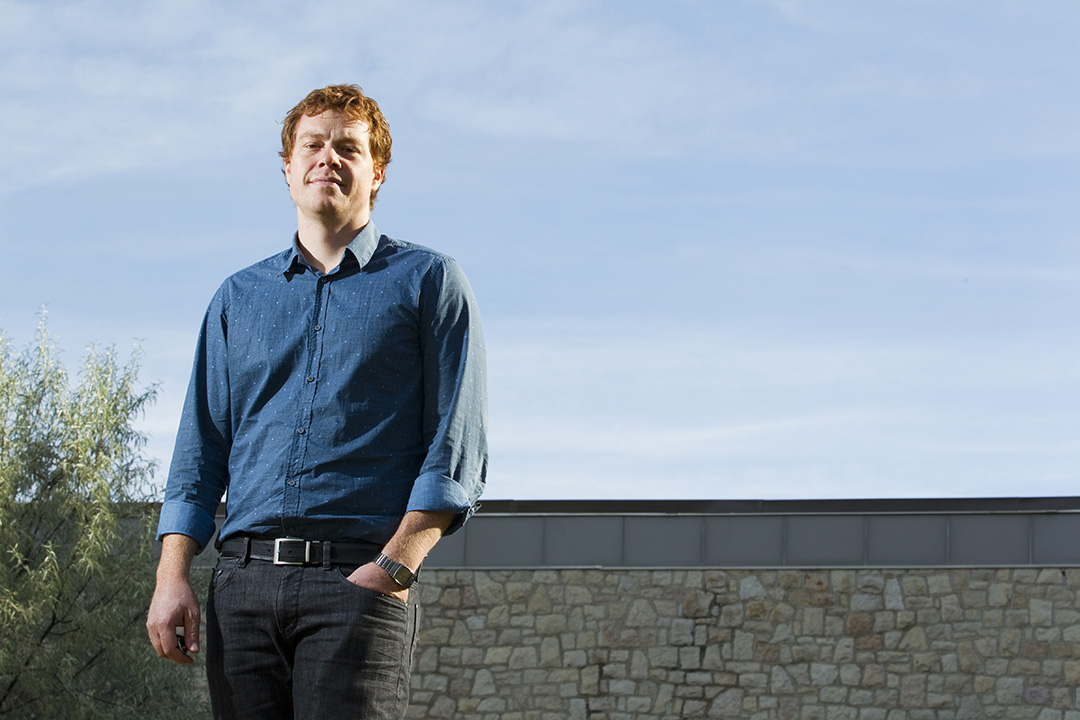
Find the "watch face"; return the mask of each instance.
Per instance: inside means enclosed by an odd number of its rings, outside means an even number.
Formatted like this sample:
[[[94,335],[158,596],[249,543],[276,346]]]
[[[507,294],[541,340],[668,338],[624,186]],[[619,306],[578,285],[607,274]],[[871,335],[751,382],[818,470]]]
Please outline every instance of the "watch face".
[[[410,586],[413,580],[413,576],[410,570],[403,566],[401,566],[394,572],[393,577],[396,582],[406,588]]]

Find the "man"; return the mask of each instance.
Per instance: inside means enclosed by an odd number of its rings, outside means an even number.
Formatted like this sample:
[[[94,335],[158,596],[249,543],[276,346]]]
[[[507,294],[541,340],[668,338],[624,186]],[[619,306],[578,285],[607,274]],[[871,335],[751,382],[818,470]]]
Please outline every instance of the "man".
[[[207,602],[207,669],[215,718],[401,718],[405,711],[418,608],[409,588],[423,560],[441,536],[458,528],[474,510],[486,477],[486,390],[482,332],[473,293],[455,261],[436,252],[381,235],[369,217],[390,160],[390,130],[376,103],[355,86],[338,85],[313,91],[287,115],[282,133],[284,172],[299,224],[291,248],[231,276],[213,297],[202,327],[158,529],[163,546],[147,627],[158,656],[186,664],[200,648],[198,602],[188,580],[192,558],[212,538],[216,508],[226,489],[228,514],[219,536],[222,557],[215,569]]]

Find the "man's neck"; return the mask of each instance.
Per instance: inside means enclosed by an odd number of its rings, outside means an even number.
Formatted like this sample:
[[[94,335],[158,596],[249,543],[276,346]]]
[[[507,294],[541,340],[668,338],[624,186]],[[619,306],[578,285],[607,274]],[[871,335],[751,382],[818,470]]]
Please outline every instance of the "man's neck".
[[[328,272],[340,264],[346,248],[366,225],[370,216],[363,218],[363,222],[357,226],[357,218],[354,222],[341,225],[325,222],[321,219],[314,220],[298,214],[298,236],[300,249],[308,263],[314,268],[323,273]]]

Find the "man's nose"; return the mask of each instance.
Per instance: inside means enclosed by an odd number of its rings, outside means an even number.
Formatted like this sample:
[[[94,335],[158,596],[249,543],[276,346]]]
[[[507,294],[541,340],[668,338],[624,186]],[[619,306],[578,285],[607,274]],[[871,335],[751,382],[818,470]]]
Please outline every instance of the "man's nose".
[[[329,167],[341,167],[340,158],[332,148],[327,148],[323,154],[322,163]]]

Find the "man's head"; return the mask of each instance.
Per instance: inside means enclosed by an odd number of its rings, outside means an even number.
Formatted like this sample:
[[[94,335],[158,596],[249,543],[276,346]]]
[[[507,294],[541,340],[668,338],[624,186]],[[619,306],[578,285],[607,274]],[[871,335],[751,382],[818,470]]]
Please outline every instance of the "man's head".
[[[385,181],[385,169],[390,162],[392,141],[389,126],[376,101],[366,96],[358,85],[331,85],[311,92],[289,112],[283,123],[281,156],[287,164],[291,160],[296,140],[297,126],[303,116],[314,117],[328,111],[340,113],[365,125],[369,135],[369,148],[375,171],[382,174],[382,181]],[[371,194],[370,204],[373,208],[377,193],[377,188]]]

